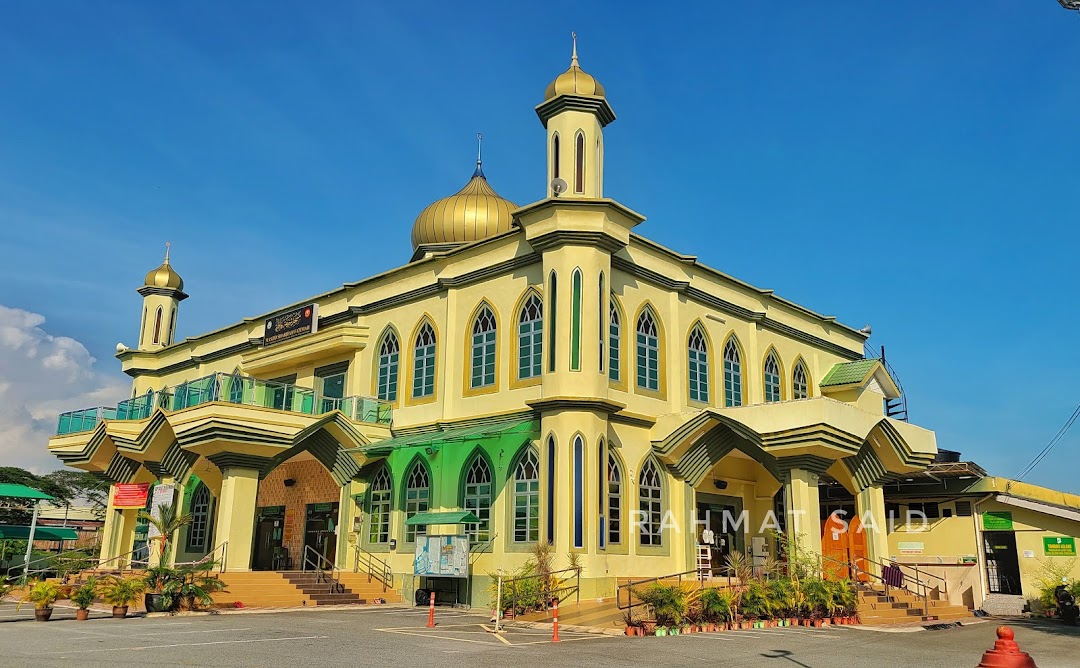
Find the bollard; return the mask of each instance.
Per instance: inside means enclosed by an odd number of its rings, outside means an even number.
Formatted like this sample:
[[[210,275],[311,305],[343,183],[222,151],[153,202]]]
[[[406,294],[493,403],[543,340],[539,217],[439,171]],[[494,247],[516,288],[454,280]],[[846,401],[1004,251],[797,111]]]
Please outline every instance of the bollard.
[[[558,608],[558,599],[556,598],[553,602],[553,633],[552,642],[556,642],[560,641],[559,635]]]
[[[427,625],[428,628],[434,628],[436,625],[434,620],[435,602],[435,592],[431,591],[430,595],[429,604],[429,617]]]
[[[999,626],[996,631],[998,638],[993,648],[985,652],[981,661],[976,668],[1038,668],[1033,660],[1027,653],[1020,651],[1018,646],[1014,639],[1014,632],[1009,626]]]

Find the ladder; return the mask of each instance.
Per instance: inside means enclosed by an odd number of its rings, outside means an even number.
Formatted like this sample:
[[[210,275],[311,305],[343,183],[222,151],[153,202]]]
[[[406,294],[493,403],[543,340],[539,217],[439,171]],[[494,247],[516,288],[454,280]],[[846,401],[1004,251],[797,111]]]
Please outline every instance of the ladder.
[[[700,577],[705,578],[712,578],[712,559],[711,546],[707,545],[698,545],[697,560],[697,567]]]

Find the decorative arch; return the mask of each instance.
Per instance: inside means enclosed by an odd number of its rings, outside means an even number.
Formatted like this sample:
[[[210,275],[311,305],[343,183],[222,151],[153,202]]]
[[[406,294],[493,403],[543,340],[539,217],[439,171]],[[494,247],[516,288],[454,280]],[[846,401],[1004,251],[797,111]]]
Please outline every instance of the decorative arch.
[[[495,493],[495,468],[487,454],[483,449],[477,446],[465,461],[465,465],[461,470],[459,482],[459,496],[463,510],[474,513],[481,521],[477,524],[466,525],[465,530],[471,541],[476,544],[487,542],[491,537],[491,510]]]
[[[519,544],[539,542],[540,533],[540,462],[538,450],[530,443],[525,443],[514,456],[508,473],[512,514],[511,519],[511,542]]]
[[[152,341],[153,344],[159,344],[161,335],[161,329],[163,314],[163,310],[161,306],[158,306],[155,313],[155,320]]]
[[[767,404],[784,400],[784,368],[781,356],[773,345],[769,345],[762,359],[762,375],[764,399]]]
[[[554,132],[552,140],[552,178],[560,178],[560,137],[558,132]]]
[[[429,511],[432,495],[432,477],[429,464],[420,454],[416,454],[405,469],[405,474],[402,479],[400,495],[404,522],[414,515]],[[405,524],[404,529],[404,540],[408,543],[414,543],[419,535],[426,535],[426,527]]]
[[[667,493],[663,472],[663,466],[650,454],[645,457],[641,463],[637,479],[639,519],[639,545],[643,547],[659,547],[663,545],[663,534],[662,525]]]
[[[575,157],[574,192],[578,194],[583,194],[585,190],[585,171],[586,167],[585,146],[585,135],[583,130],[578,129],[575,135]]]
[[[554,544],[555,538],[556,487],[557,443],[554,434],[550,432],[544,440],[546,451],[545,461],[546,465],[546,528],[547,540],[548,544]]]
[[[401,375],[400,370],[402,356],[403,342],[397,330],[392,324],[388,324],[378,338],[374,353],[373,371],[374,375],[373,382],[376,398],[396,404],[399,394],[399,387]]]
[[[745,381],[746,377],[745,368],[746,356],[736,335],[733,331],[726,338],[721,353],[723,363],[724,407],[737,407],[745,404],[746,390]]]
[[[635,373],[634,386],[636,391],[662,397],[666,387],[666,370],[664,350],[665,344],[663,324],[654,306],[647,299],[640,306],[633,319]],[[646,319],[651,322],[652,336],[646,335],[644,341],[638,333],[643,333],[643,323]]]
[[[544,325],[544,301],[541,293],[535,286],[531,286],[522,293],[514,307],[514,337],[515,345],[512,349],[517,351],[515,377],[517,382],[527,381],[538,382],[543,367]]]
[[[575,267],[571,275],[571,326],[570,349],[570,371],[581,371],[581,331],[582,309],[583,274],[580,267]]]
[[[811,398],[813,395],[813,382],[809,367],[802,356],[798,355],[793,363],[792,368],[791,395],[793,399],[798,399]],[[797,375],[802,370],[801,387],[800,386],[800,380]]]
[[[586,465],[585,460],[586,440],[584,434],[577,432],[571,438],[572,460],[572,536],[574,548],[583,548],[585,531],[585,490],[586,480],[585,475]]]
[[[499,364],[500,348],[499,325],[500,317],[494,306],[486,299],[482,299],[470,314],[464,340],[468,342],[465,348],[465,367],[468,371],[463,378],[463,391],[465,395],[482,394],[499,391]]]
[[[441,336],[434,320],[428,313],[424,313],[415,326],[408,343],[412,362],[409,368],[409,381],[405,395],[405,404],[421,404],[436,401],[438,394],[440,366],[439,361],[439,343]]]
[[[709,404],[712,399],[712,343],[707,329],[701,320],[697,319],[689,327],[686,340],[687,362],[687,397],[690,402]]]
[[[393,506],[393,481],[389,465],[384,462],[374,471],[369,484],[367,497],[368,511],[368,525],[367,542],[371,544],[388,544],[390,537],[391,518]]]
[[[624,362],[625,356],[624,334],[627,320],[621,304],[615,294],[611,293],[609,297],[609,304],[606,323],[608,323],[607,332],[608,351],[607,355],[608,373],[609,381],[616,384],[620,389],[626,390],[625,366]]]
[[[620,545],[623,541],[624,502],[623,493],[626,487],[626,478],[627,470],[624,462],[616,450],[609,445],[606,454],[606,460],[603,468],[605,479],[604,489],[607,517],[606,541],[608,545]]]
[[[190,521],[187,528],[186,545],[187,552],[208,550],[209,545],[211,508],[212,498],[209,488],[200,480],[191,496],[189,504],[189,511]]]

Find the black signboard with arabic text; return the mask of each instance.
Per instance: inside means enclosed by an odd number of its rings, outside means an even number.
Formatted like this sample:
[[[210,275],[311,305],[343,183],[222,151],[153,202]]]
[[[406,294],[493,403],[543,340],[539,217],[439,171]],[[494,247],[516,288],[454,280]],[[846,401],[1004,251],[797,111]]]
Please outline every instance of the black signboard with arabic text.
[[[266,318],[263,339],[263,346],[268,346],[316,332],[318,325],[318,304],[311,303],[267,319]]]

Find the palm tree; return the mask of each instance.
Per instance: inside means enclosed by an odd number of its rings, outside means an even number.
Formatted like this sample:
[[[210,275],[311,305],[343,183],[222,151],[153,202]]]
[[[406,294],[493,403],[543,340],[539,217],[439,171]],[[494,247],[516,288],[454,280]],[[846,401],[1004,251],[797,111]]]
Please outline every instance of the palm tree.
[[[165,567],[168,561],[169,540],[177,531],[191,523],[192,519],[191,514],[183,515],[178,513],[174,504],[163,503],[158,505],[156,515],[145,510],[139,511],[139,518],[145,520],[156,529],[158,535],[152,540],[159,541],[159,567]]]

